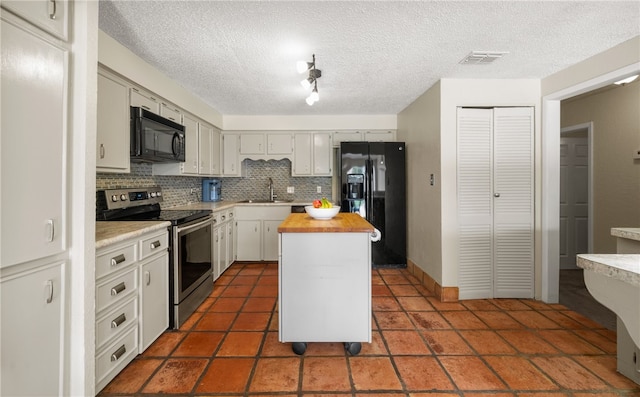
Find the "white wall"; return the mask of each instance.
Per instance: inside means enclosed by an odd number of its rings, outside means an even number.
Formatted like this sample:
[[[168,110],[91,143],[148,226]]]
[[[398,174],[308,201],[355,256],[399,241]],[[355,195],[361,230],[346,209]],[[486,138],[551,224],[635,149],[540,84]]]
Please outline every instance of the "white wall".
[[[264,115],[258,116],[230,115],[224,115],[224,131],[263,130],[386,130],[395,130],[397,126],[397,115],[329,115],[307,116],[285,115]]]

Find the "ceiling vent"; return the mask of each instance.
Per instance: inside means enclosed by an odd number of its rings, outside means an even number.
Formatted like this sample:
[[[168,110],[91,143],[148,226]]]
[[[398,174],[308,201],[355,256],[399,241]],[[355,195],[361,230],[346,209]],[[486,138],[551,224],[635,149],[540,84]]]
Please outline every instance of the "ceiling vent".
[[[508,54],[508,52],[498,51],[473,51],[458,63],[463,64],[489,64],[502,57],[503,55]]]

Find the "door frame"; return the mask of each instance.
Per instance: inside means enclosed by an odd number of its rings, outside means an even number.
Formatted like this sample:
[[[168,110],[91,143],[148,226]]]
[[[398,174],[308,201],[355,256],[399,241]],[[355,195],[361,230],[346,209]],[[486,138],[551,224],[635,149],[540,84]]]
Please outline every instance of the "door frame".
[[[542,274],[541,299],[548,303],[557,303],[559,299],[559,218],[560,214],[559,207],[560,198],[559,189],[560,151],[560,101],[605,86],[626,77],[640,73],[640,61],[544,96],[542,100],[542,164],[541,168],[542,186],[542,217],[541,221],[542,239],[541,243],[542,253],[542,258],[541,270]]]
[[[560,135],[566,134],[579,131],[586,130],[587,134],[588,154],[588,177],[587,175],[588,183],[588,254],[593,252],[593,214],[594,209],[593,204],[593,164],[594,160],[593,156],[594,152],[593,143],[593,121],[588,122],[561,128]]]

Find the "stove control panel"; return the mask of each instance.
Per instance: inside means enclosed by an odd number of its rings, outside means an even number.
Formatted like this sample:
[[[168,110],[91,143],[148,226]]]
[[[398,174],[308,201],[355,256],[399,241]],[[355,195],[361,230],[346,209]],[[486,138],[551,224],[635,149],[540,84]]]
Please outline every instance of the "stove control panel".
[[[102,209],[119,209],[163,202],[162,189],[159,185],[152,187],[107,189],[98,191],[97,197],[98,207],[102,207]]]

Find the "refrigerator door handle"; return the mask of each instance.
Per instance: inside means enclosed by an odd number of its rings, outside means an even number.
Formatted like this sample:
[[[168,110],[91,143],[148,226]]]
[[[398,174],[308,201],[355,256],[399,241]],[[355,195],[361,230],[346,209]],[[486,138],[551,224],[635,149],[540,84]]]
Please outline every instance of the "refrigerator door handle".
[[[373,209],[373,191],[374,187],[373,176],[373,160],[367,160],[366,163],[367,187],[366,198],[366,218],[369,222],[374,223],[373,214],[374,214]]]

